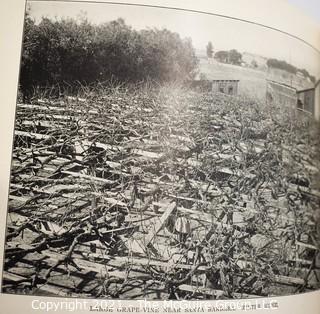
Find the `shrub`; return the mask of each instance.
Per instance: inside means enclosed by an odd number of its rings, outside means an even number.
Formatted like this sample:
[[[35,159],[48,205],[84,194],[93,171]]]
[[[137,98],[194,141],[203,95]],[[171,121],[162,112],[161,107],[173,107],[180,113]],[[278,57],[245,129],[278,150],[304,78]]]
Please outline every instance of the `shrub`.
[[[89,84],[93,82],[115,80],[119,82],[134,83],[149,80],[160,82],[184,81],[192,79],[197,66],[197,59],[190,39],[182,39],[178,34],[165,29],[150,29],[137,31],[128,26],[123,19],[113,21],[98,25],[94,25],[85,19],[76,20],[69,18],[54,21],[44,17],[37,26],[28,13],[25,20],[25,28],[21,66],[20,82],[21,90],[24,96],[28,96],[31,90],[37,86],[44,86],[58,84],[72,85],[76,83]]]

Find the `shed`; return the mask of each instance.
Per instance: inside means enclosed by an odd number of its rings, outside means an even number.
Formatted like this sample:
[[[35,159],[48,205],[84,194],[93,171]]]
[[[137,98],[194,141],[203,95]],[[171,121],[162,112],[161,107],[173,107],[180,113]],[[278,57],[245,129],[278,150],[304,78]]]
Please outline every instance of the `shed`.
[[[318,80],[315,85],[314,87],[302,90],[297,91],[297,108],[300,110],[310,113],[318,120],[319,120],[320,116],[320,80]]]
[[[238,88],[239,80],[213,80],[212,83],[212,91],[215,92],[219,92],[230,95],[237,95],[238,93]]]
[[[296,105],[297,101],[297,92],[296,88],[293,87],[286,84],[270,80],[267,80],[267,84],[266,99],[268,104],[274,103],[275,104],[293,107],[293,109]]]

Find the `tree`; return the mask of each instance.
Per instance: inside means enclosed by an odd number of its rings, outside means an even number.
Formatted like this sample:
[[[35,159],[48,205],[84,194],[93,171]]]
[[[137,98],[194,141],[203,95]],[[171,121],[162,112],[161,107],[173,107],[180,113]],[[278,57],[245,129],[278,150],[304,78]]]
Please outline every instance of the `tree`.
[[[21,60],[21,66],[19,82],[23,98],[23,102],[26,102],[29,97],[30,99],[30,93],[35,80],[34,74],[35,70],[35,63],[34,56],[35,50],[37,46],[36,31],[36,26],[33,19],[30,16],[30,9],[27,7],[25,19],[25,23],[23,41],[22,47],[23,45]]]
[[[213,51],[214,53],[213,48],[213,46],[211,41],[209,41],[206,47],[206,51],[208,59],[209,58],[213,58]]]
[[[299,69],[299,70],[305,77],[310,79],[311,81],[311,82],[315,83],[316,82],[316,78],[309,73],[306,69]]]
[[[252,60],[251,62],[251,66],[254,68],[258,68],[258,64],[256,60]]]
[[[215,59],[220,62],[225,63],[227,63],[237,65],[241,65],[242,59],[242,54],[237,51],[238,50],[233,49],[229,51],[218,51],[215,55]]]
[[[228,63],[236,65],[241,65],[242,59],[242,55],[237,50],[233,49],[228,52]]]
[[[275,59],[268,59],[267,61],[267,65],[269,68],[273,68],[282,70],[292,74],[297,74],[297,72],[301,72],[306,78],[308,78],[314,83],[316,82],[316,78],[309,73],[306,69],[299,69],[291,64],[287,63],[286,61]]]
[[[286,61],[274,59],[268,59],[267,62],[267,66],[270,68],[274,68],[286,71],[293,74],[296,74],[297,70],[298,69],[294,66],[286,62]]]
[[[217,61],[220,62],[224,63],[228,63],[228,51],[217,51],[219,52],[215,53],[215,56],[214,56]]]
[[[23,53],[21,65],[20,86],[24,95],[31,94],[32,89],[37,86],[41,87],[55,84],[73,86],[79,81],[83,84],[114,79],[121,82],[138,82],[149,79],[160,82],[192,80],[197,67],[197,60],[191,40],[187,38],[183,39],[178,34],[165,29],[149,29],[137,31],[125,23],[124,19],[119,19],[99,25],[93,25],[84,18],[77,20],[70,18],[53,21],[44,17],[37,26],[27,12],[23,45]]]

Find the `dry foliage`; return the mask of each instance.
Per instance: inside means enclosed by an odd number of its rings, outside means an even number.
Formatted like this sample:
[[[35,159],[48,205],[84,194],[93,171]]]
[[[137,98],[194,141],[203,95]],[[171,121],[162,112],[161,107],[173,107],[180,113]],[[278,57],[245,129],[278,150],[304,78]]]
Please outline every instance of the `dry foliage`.
[[[200,94],[170,86],[155,89],[148,87],[131,90],[121,86],[110,89],[84,89],[77,97],[43,98],[17,106],[16,126],[10,189],[4,291],[36,294],[41,292],[64,295],[122,298],[230,298],[287,294],[319,288],[319,245],[320,241],[319,218],[319,127],[308,118],[289,108],[267,107],[252,100],[218,94]],[[181,227],[191,232],[184,235]]]

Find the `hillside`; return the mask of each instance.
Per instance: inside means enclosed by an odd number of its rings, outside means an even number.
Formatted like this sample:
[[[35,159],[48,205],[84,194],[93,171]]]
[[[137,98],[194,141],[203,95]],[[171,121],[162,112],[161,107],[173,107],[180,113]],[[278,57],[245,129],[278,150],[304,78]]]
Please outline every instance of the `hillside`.
[[[198,71],[200,75],[203,74],[208,80],[223,79],[235,79],[240,80],[239,85],[239,94],[244,95],[248,95],[251,97],[257,98],[263,101],[266,96],[266,88],[267,80],[271,80],[288,85],[300,90],[312,87],[312,83],[306,79],[297,76],[281,70],[264,68],[265,70],[249,68],[250,67],[237,66],[229,64],[220,63],[213,59],[208,60],[205,56],[199,59]]]

